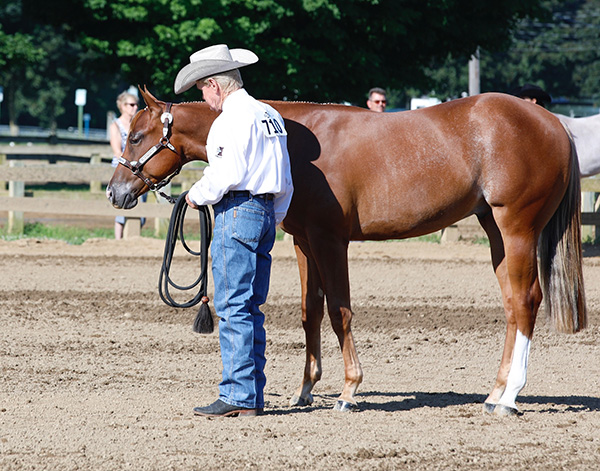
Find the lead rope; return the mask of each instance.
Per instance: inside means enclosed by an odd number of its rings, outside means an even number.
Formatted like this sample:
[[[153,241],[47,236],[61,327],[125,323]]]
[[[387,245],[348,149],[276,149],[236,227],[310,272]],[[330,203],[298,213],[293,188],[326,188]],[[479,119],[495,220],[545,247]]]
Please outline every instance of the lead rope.
[[[198,333],[212,333],[214,329],[214,322],[208,305],[209,299],[207,295],[208,269],[208,249],[210,244],[212,232],[212,224],[210,214],[207,206],[199,206],[198,211],[200,227],[200,252],[195,252],[189,247],[185,240],[183,227],[186,213],[188,206],[185,198],[187,191],[181,194],[174,203],[166,239],[162,265],[159,277],[159,293],[163,302],[172,307],[188,308],[202,302],[193,325],[193,330]],[[200,257],[200,274],[194,282],[187,286],[181,286],[173,282],[169,274],[176,245],[178,238],[189,254]],[[198,293],[189,301],[181,303],[175,301],[169,292],[169,286],[181,291],[188,291],[193,289],[200,284]]]

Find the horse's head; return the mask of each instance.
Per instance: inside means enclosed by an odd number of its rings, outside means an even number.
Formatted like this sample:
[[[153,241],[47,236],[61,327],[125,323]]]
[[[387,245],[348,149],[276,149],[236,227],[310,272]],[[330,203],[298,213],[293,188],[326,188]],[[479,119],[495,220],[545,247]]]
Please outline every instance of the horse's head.
[[[185,161],[181,149],[174,134],[172,125],[174,120],[171,110],[171,104],[166,104],[157,100],[146,90],[139,89],[147,106],[136,114],[132,121],[123,154],[106,190],[107,197],[113,206],[117,208],[131,209],[137,205],[138,197],[150,190],[157,190],[170,181],[170,177],[179,172]]]

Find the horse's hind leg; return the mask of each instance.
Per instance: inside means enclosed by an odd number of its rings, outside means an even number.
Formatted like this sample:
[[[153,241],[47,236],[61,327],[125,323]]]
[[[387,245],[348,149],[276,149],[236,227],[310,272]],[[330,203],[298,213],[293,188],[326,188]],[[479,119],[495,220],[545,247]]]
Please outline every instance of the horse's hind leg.
[[[526,382],[530,345],[538,309],[542,299],[542,293],[538,277],[536,252],[537,242],[537,235],[526,234],[519,237],[505,238],[508,276],[512,290],[512,303],[516,327],[516,335],[511,339],[513,343],[512,356],[505,389],[494,412],[500,415],[511,415],[517,412],[515,401],[518,394],[523,388]]]
[[[506,337],[502,359],[495,386],[486,401],[484,410],[503,415],[517,413],[515,399],[525,385],[530,344],[537,313],[542,297],[537,272],[537,261],[536,257],[537,235],[532,233],[516,234],[505,234],[503,239],[495,223],[487,220],[481,223],[489,234],[495,271],[501,287],[507,323]]]
[[[316,382],[320,380],[322,372],[321,359],[321,325],[324,314],[324,297],[320,277],[315,263],[306,246],[301,249],[295,239],[295,247],[300,274],[302,295],[302,320],[306,341],[306,360],[302,383],[290,401],[291,406],[302,406],[309,405],[314,401],[311,392]]]
[[[485,216],[479,216],[479,220],[488,237],[490,244],[491,256],[493,268],[500,285],[507,326],[504,349],[499,370],[497,375],[496,382],[490,394],[484,403],[484,411],[489,412],[493,412],[505,389],[510,366],[516,333],[516,324],[512,307],[512,291],[507,272],[503,238],[490,210]]]
[[[530,341],[538,308],[541,301],[541,291],[537,276],[536,243],[530,236],[520,237],[507,237],[507,257],[505,251],[505,244],[500,231],[491,213],[479,219],[489,238],[493,267],[500,285],[507,324],[505,342],[500,366],[494,387],[484,404],[484,411],[502,414],[511,414],[517,411],[515,401],[517,395],[525,384]]]

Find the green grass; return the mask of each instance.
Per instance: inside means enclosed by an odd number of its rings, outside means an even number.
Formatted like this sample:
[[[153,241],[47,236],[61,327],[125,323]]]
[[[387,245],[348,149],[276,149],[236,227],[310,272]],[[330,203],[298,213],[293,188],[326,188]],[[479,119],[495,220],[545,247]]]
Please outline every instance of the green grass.
[[[24,229],[24,233],[19,235],[12,235],[7,233],[6,228],[0,228],[0,238],[4,240],[12,240],[28,238],[58,240],[63,240],[70,244],[76,245],[80,245],[86,240],[92,238],[114,238],[114,230],[110,228],[104,228],[88,229],[74,226],[46,225],[37,222],[35,223],[26,223]]]
[[[440,235],[436,233],[426,235],[422,236],[420,236],[413,239],[418,241],[434,243],[439,244],[441,243],[441,239]]]

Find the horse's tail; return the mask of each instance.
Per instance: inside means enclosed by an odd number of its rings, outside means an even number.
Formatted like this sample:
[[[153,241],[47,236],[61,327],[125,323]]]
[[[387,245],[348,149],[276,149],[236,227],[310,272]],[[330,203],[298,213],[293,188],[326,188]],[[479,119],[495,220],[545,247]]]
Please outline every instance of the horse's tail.
[[[575,333],[585,328],[587,324],[587,313],[585,299],[582,264],[581,219],[581,189],[578,158],[573,139],[569,131],[567,130],[571,146],[571,171],[567,190],[557,210],[544,229],[540,238],[539,248],[541,280],[546,312],[550,319],[552,324],[557,331],[567,333]]]

